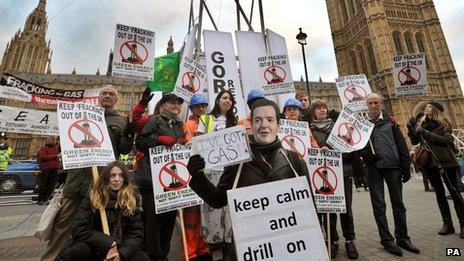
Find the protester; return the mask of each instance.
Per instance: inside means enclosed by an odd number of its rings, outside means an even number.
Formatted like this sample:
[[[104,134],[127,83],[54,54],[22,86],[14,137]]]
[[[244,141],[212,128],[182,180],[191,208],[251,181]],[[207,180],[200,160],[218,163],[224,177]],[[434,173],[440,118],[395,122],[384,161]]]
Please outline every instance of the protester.
[[[458,190],[457,180],[460,175],[460,167],[452,148],[454,139],[452,135],[452,129],[450,121],[444,113],[444,109],[443,105],[436,101],[427,102],[423,116],[418,121],[415,117],[408,122],[409,136],[413,144],[420,144],[421,147],[431,150],[427,154],[426,164],[422,165],[423,172],[427,173],[427,176],[435,191],[437,201],[443,221],[443,226],[438,232],[439,235],[444,235],[453,234],[455,231],[452,220],[450,209],[446,197],[442,179],[450,193],[461,228],[460,237],[464,240],[464,200]]]
[[[247,104],[249,109],[251,110],[251,107],[254,101],[261,99],[264,99],[265,97],[264,93],[260,90],[259,90],[254,89],[250,91],[247,97]],[[252,134],[251,129],[252,122],[251,121],[251,117],[248,115],[247,117],[243,118],[238,121],[237,125],[241,125],[245,126],[246,132],[249,136],[250,135]]]
[[[58,175],[58,170],[62,164],[58,158],[60,151],[60,146],[55,140],[53,136],[48,136],[45,143],[41,148],[39,152],[39,165],[40,169],[39,180],[39,191],[38,200],[37,204],[42,205],[48,201],[53,191],[57,181]]]
[[[306,109],[310,110],[310,103],[309,98],[307,93],[303,92],[299,92],[298,94],[297,92],[296,99],[301,103],[302,109],[302,110],[306,110]]]
[[[340,215],[341,225],[345,242],[345,247],[347,255],[350,259],[358,259],[358,253],[355,244],[355,237],[352,207],[352,187],[353,183],[352,179],[353,173],[353,167],[352,165],[358,156],[353,153],[343,153],[342,156],[344,180],[344,186],[346,205],[346,213],[341,213]],[[313,146],[325,150],[332,149],[326,142],[330,134],[335,123],[335,121],[328,117],[328,110],[326,102],[324,100],[316,99],[311,105],[311,111],[313,116],[313,120],[310,125],[311,136],[316,142],[316,146],[314,146],[314,142],[312,142]],[[331,257],[335,258],[337,255],[339,247],[339,237],[336,226],[337,220],[337,213],[330,213],[330,221],[331,249]],[[319,218],[323,220],[324,228],[327,228],[327,214],[319,214]]]
[[[301,104],[297,99],[293,98],[290,98],[285,102],[283,110],[283,114],[286,120],[287,119],[296,121],[300,120],[300,116],[301,118],[303,108]]]
[[[411,252],[419,254],[420,250],[413,246],[407,232],[406,209],[403,202],[402,189],[402,182],[405,183],[411,178],[410,169],[409,152],[404,138],[398,125],[394,119],[382,111],[383,105],[383,100],[382,96],[376,93],[371,93],[366,97],[366,101],[369,111],[368,115],[371,122],[375,125],[368,143],[365,148],[361,151],[363,159],[368,167],[368,180],[373,211],[377,225],[382,244],[388,252],[401,257],[403,253],[399,246]],[[389,191],[390,199],[393,210],[395,229],[396,245],[395,239],[389,231],[386,215],[386,207],[384,195],[384,180],[386,183]]]
[[[253,160],[243,164],[241,175],[237,173],[239,168],[239,164],[226,167],[217,185],[214,185],[206,176],[204,172],[205,162],[203,158],[197,154],[190,157],[187,167],[192,177],[190,183],[190,187],[209,205],[215,208],[221,208],[227,205],[227,190],[232,189],[234,181],[238,177],[237,187],[251,186],[268,182],[296,177],[297,175],[308,176],[308,170],[304,161],[294,152],[283,149],[280,140],[276,137],[279,130],[279,109],[276,103],[265,99],[261,99],[254,102],[251,109],[252,127],[252,136],[250,136],[250,143]]]
[[[160,109],[160,113],[155,115],[151,115],[140,134],[136,137],[136,148],[144,154],[139,168],[135,174],[135,180],[140,190],[142,197],[142,206],[143,208],[142,217],[145,227],[145,250],[150,259],[159,260],[166,260],[170,250],[170,244],[175,222],[177,211],[172,211],[159,214],[155,214],[154,197],[150,163],[149,148],[160,146],[171,146],[177,143],[185,144],[182,121],[178,118],[181,110],[183,99],[173,94],[165,94],[158,103]]]
[[[7,134],[4,132],[0,132],[0,171],[4,171],[6,170],[8,166],[8,162],[9,158],[13,151],[13,150],[7,143]]]
[[[195,207],[184,208],[184,222],[185,232],[188,248],[188,254],[189,260],[210,261],[211,257],[207,244],[204,240],[201,230],[200,211],[200,206],[193,206]],[[188,142],[194,137],[199,135],[198,130],[199,120],[202,115],[205,115],[208,104],[207,98],[200,94],[194,94],[190,100],[189,107],[192,113],[189,117],[187,122],[183,125],[185,138]]]
[[[412,124],[416,125],[415,124],[421,120],[424,115],[424,112],[428,102],[426,101],[422,101],[415,105],[414,109],[413,110],[413,117],[409,120],[407,125],[408,129],[408,135],[411,139],[411,136],[416,136],[414,130],[411,125]],[[424,190],[427,191],[433,192],[433,188],[432,190],[429,185],[429,180],[427,176],[427,173],[423,170],[422,166],[420,166],[413,161],[412,163],[413,163],[415,170],[421,172],[423,179]],[[411,155],[412,154],[416,153],[417,146],[413,146]]]
[[[201,207],[201,218],[203,235],[205,240],[209,245],[210,251],[214,260],[219,259],[227,259],[231,256],[232,230],[229,211],[227,207],[219,209],[215,209],[207,204],[203,204]],[[233,95],[230,91],[222,90],[216,97],[214,106],[210,114],[201,116],[198,128],[198,133],[208,134],[215,131],[219,131],[231,127],[236,126],[237,120],[233,111],[236,103]],[[218,183],[223,172],[223,168],[217,169],[206,171],[206,178],[215,185]]]
[[[61,202],[61,207],[56,216],[50,238],[47,245],[47,249],[40,260],[54,260],[62,248],[68,244],[68,240],[71,230],[71,226],[79,206],[82,200],[87,194],[92,182],[92,173],[91,168],[82,168],[69,170],[67,175],[65,184],[63,188],[63,198]],[[105,109],[104,115],[115,157],[118,158],[120,154],[125,154],[129,153],[133,145],[134,123],[127,124],[125,119],[115,110],[115,106],[118,100],[118,94],[116,89],[111,85],[107,85],[100,90],[99,99],[99,105]]]
[[[144,238],[144,231],[140,211],[141,198],[135,186],[130,179],[130,174],[124,163],[116,161],[111,163],[104,169],[99,178],[94,184],[88,196],[83,199],[73,224],[72,235],[72,245],[64,251],[63,259],[71,261],[77,260],[81,261],[92,260],[131,260],[135,261],[144,260],[149,260],[148,256],[140,249]],[[99,208],[105,209],[110,235],[103,234],[101,218]]]

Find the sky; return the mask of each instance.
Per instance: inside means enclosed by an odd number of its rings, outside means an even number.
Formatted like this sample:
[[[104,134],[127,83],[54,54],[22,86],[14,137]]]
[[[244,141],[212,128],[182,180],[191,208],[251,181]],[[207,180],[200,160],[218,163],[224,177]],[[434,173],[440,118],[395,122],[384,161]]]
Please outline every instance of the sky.
[[[125,24],[155,31],[155,56],[165,55],[168,40],[172,35],[175,51],[180,48],[188,30],[188,19],[190,0],[133,0],[129,1],[109,0],[48,0],[46,9],[49,22],[47,39],[51,39],[51,47],[53,51],[52,73],[71,73],[75,66],[78,74],[95,74],[98,68],[102,74],[106,73],[109,51],[114,48],[115,23]],[[306,50],[309,79],[315,81],[321,77],[323,81],[334,81],[338,75],[325,0],[263,0],[265,26],[286,38],[293,78],[298,81],[304,74],[304,69],[301,48],[295,37],[300,26],[308,35]],[[433,0],[436,7],[461,85],[464,88],[464,39],[461,31],[464,26],[464,0]],[[27,16],[37,5],[40,0],[0,0],[0,55],[3,55],[7,43],[18,29],[23,27]],[[207,5],[220,31],[233,32],[237,29],[234,0],[206,0]],[[255,31],[260,31],[258,5],[256,0],[252,20]],[[214,29],[205,11],[203,19],[203,29]],[[241,0],[245,13],[250,14],[251,0]],[[194,0],[195,17],[198,16],[199,0]],[[242,30],[247,30],[244,20],[242,22]]]

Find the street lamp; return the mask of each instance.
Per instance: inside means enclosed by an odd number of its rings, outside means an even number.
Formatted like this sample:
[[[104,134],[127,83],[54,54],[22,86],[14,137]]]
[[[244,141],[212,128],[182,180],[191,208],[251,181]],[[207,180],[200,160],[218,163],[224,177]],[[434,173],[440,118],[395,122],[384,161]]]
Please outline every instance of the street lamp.
[[[304,65],[306,82],[306,85],[308,97],[308,102],[311,103],[309,87],[308,75],[307,71],[307,67],[305,55],[305,50],[304,46],[307,45],[306,38],[307,38],[307,34],[302,32],[302,28],[299,28],[299,32],[300,31],[296,36],[296,40],[297,39],[302,48],[302,53]]]

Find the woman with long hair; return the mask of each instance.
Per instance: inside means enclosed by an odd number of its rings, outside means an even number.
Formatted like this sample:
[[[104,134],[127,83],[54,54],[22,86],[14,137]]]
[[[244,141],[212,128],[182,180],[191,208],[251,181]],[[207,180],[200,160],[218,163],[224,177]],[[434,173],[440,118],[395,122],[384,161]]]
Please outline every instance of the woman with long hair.
[[[99,178],[94,184],[89,196],[83,200],[74,222],[73,226],[72,235],[73,244],[65,251],[64,259],[67,260],[131,260],[149,260],[147,255],[140,249],[144,236],[144,231],[140,213],[141,198],[137,191],[136,187],[130,180],[129,171],[125,165],[121,161],[116,161],[111,163],[104,169]],[[99,209],[105,209],[109,227],[110,235],[107,235],[102,232],[102,226]]]
[[[458,185],[457,185],[460,166],[453,151],[454,143],[454,139],[452,135],[452,128],[449,120],[444,113],[444,108],[439,102],[430,101],[425,108],[424,114],[418,122],[410,121],[408,127],[410,128],[409,135],[413,144],[419,144],[424,148],[429,150],[427,163],[421,167],[427,174],[427,176],[435,191],[438,205],[443,221],[443,226],[438,232],[439,235],[444,235],[453,234],[455,231],[452,221],[449,205],[446,198],[442,178],[451,195],[456,213],[460,224],[460,237],[464,240],[464,202],[462,197],[458,191]]]
[[[222,260],[229,260],[232,249],[231,245],[232,241],[232,230],[230,220],[230,216],[228,208],[224,207],[220,209],[216,209],[206,204],[201,205],[201,212],[202,232],[206,243],[208,243],[210,251],[213,257],[213,260],[222,255]],[[222,90],[217,96],[212,111],[207,115],[202,115],[199,120],[198,133],[207,134],[215,131],[219,131],[237,125],[237,119],[234,113],[235,99],[232,93],[227,90]],[[215,185],[217,185],[223,172],[223,168],[210,170],[205,172],[208,179]]]

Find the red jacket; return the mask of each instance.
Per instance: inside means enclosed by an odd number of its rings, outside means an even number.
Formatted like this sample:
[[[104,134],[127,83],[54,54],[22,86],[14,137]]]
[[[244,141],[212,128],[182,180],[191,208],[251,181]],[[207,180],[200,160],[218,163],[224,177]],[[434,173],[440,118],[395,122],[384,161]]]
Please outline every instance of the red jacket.
[[[61,164],[58,158],[58,154],[60,153],[60,148],[58,144],[55,144],[51,146],[44,145],[40,150],[39,153],[39,161],[40,169],[42,170],[59,169]]]
[[[142,104],[139,102],[134,108],[132,112],[132,120],[136,122],[136,133],[139,134],[142,130],[144,126],[148,120],[149,116],[147,113],[145,113],[146,106]]]

